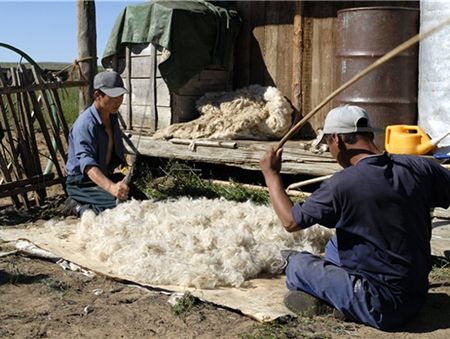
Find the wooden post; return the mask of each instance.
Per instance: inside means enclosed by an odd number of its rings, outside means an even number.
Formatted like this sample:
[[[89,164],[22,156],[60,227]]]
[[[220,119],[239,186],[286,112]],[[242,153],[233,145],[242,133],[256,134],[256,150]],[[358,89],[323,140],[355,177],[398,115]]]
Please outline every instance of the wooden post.
[[[150,107],[150,116],[155,119],[152,128],[156,131],[161,128],[160,124],[158,123],[160,118],[161,118],[157,110],[157,83],[156,85],[157,77],[157,50],[154,44],[150,42],[150,81],[149,85],[150,89],[150,98],[149,98],[151,106]],[[132,122],[132,111],[131,107],[132,103],[131,98],[132,92],[131,93],[130,88],[132,91],[131,82],[131,80],[128,88],[130,92],[128,96],[129,104],[129,118]],[[141,121],[140,132],[142,132],[142,128],[144,123],[144,116],[142,116]],[[131,71],[129,73],[130,79],[131,79]],[[130,70],[132,65],[130,64]]]
[[[126,97],[126,101],[128,129],[133,130],[134,128],[132,112],[132,87],[131,83],[132,69],[131,50],[129,45],[127,45],[125,49],[125,56],[126,72],[125,70],[126,78],[126,87],[129,93]],[[153,95],[153,89],[150,90],[151,95]],[[152,67],[151,64],[150,67]]]
[[[303,60],[302,56],[303,48],[303,33],[302,28],[303,6],[303,1],[295,1],[295,12],[293,28],[293,54],[292,77],[292,83],[291,102],[294,109],[294,117],[293,122],[294,126],[300,119],[302,114],[302,66]]]
[[[78,33],[78,57],[80,70],[80,74],[89,82],[89,85],[80,88],[79,97],[79,108],[81,113],[93,103],[93,78],[98,71],[97,62],[96,35],[95,1],[93,0],[77,0],[77,11]]]

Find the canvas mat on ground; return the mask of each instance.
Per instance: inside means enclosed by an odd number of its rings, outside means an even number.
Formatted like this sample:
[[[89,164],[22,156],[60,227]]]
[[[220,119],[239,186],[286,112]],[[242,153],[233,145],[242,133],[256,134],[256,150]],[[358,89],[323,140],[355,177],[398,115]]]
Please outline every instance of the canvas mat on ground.
[[[211,303],[239,311],[253,319],[262,322],[268,322],[280,317],[293,314],[283,305],[283,297],[287,291],[285,283],[285,276],[273,276],[266,278],[262,277],[247,281],[244,287],[237,288],[229,287],[223,287],[212,289],[198,289],[169,285],[150,285],[133,280],[126,276],[118,276],[113,269],[107,267],[100,261],[87,256],[84,250],[73,240],[75,225],[68,225],[58,231],[58,237],[48,228],[15,229],[11,227],[0,229],[0,238],[6,241],[26,240],[40,248],[50,252],[83,268],[114,279],[130,281],[156,289],[172,292],[182,292],[189,291],[195,296]]]
[[[114,279],[131,281],[158,290],[173,292],[181,292],[190,291],[194,296],[217,305],[240,311],[244,314],[260,322],[268,322],[285,315],[293,315],[283,304],[283,298],[287,290],[285,284],[285,276],[260,277],[255,279],[248,280],[243,287],[236,288],[228,287],[223,287],[212,289],[196,289],[170,285],[151,285],[137,281],[125,275],[119,275],[99,260],[88,256],[82,246],[77,242],[74,234],[76,226],[76,220],[72,220],[73,224],[68,224],[58,229],[58,236],[48,227],[22,229],[11,227],[4,227],[0,229],[0,238],[4,241],[16,241],[22,239],[27,240],[38,247],[75,264],[83,268]],[[436,256],[450,258],[450,221],[445,214],[444,219],[434,218],[433,223],[433,233],[431,242],[432,254]]]

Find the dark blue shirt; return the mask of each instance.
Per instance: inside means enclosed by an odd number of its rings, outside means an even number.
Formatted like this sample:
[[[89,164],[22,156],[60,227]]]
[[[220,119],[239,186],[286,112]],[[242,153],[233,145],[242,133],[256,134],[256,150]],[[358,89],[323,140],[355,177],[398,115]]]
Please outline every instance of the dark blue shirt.
[[[124,148],[117,114],[111,114],[110,119],[113,132],[114,146],[110,162],[107,166],[106,160],[109,138],[106,129],[94,104],[80,115],[71,128],[69,135],[69,146],[68,159],[66,166],[69,175],[77,175],[84,174],[86,166],[97,166],[106,175],[110,174],[116,168],[124,161]]]
[[[317,223],[329,228],[336,228],[338,252],[341,266],[350,273],[366,278],[372,285],[377,287],[378,292],[388,298],[402,293],[415,294],[420,299],[425,298],[428,290],[428,275],[431,269],[431,223],[430,208],[435,207],[447,208],[450,204],[450,172],[438,164],[417,156],[393,155],[386,153],[380,155],[369,156],[362,159],[355,165],[336,173],[303,203],[294,205],[292,212],[294,220],[300,228],[306,228]]]

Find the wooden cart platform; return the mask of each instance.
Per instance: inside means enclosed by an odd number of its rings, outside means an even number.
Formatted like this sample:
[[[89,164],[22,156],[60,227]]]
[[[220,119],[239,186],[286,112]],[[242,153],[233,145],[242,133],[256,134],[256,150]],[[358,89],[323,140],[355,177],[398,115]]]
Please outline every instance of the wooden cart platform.
[[[208,139],[188,140],[177,139],[163,140],[157,140],[149,136],[129,134],[127,138],[130,142],[124,142],[128,152],[133,153],[137,152],[144,156],[167,158],[172,158],[188,161],[202,162],[230,166],[238,167],[249,170],[260,170],[259,161],[269,146],[277,146],[277,141],[231,140],[212,140]],[[311,151],[302,149],[300,140],[290,140],[283,146],[283,156],[282,173],[289,174],[298,174],[312,176],[323,176],[332,174],[342,169],[327,151],[321,154],[316,154]]]

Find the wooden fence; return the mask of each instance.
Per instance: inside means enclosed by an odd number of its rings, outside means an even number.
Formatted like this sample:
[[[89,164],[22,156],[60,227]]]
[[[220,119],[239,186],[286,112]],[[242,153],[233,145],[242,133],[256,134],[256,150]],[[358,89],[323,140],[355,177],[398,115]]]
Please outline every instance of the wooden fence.
[[[35,204],[41,206],[46,198],[46,188],[59,183],[64,187],[66,176],[63,165],[67,159],[66,153],[69,130],[63,112],[58,93],[59,88],[86,86],[87,81],[45,81],[45,76],[39,68],[31,65],[31,71],[21,64],[19,68],[11,68],[9,72],[10,79],[6,79],[4,72],[0,72],[0,194],[0,198],[10,197],[16,207],[30,207],[30,198],[34,198]]]

